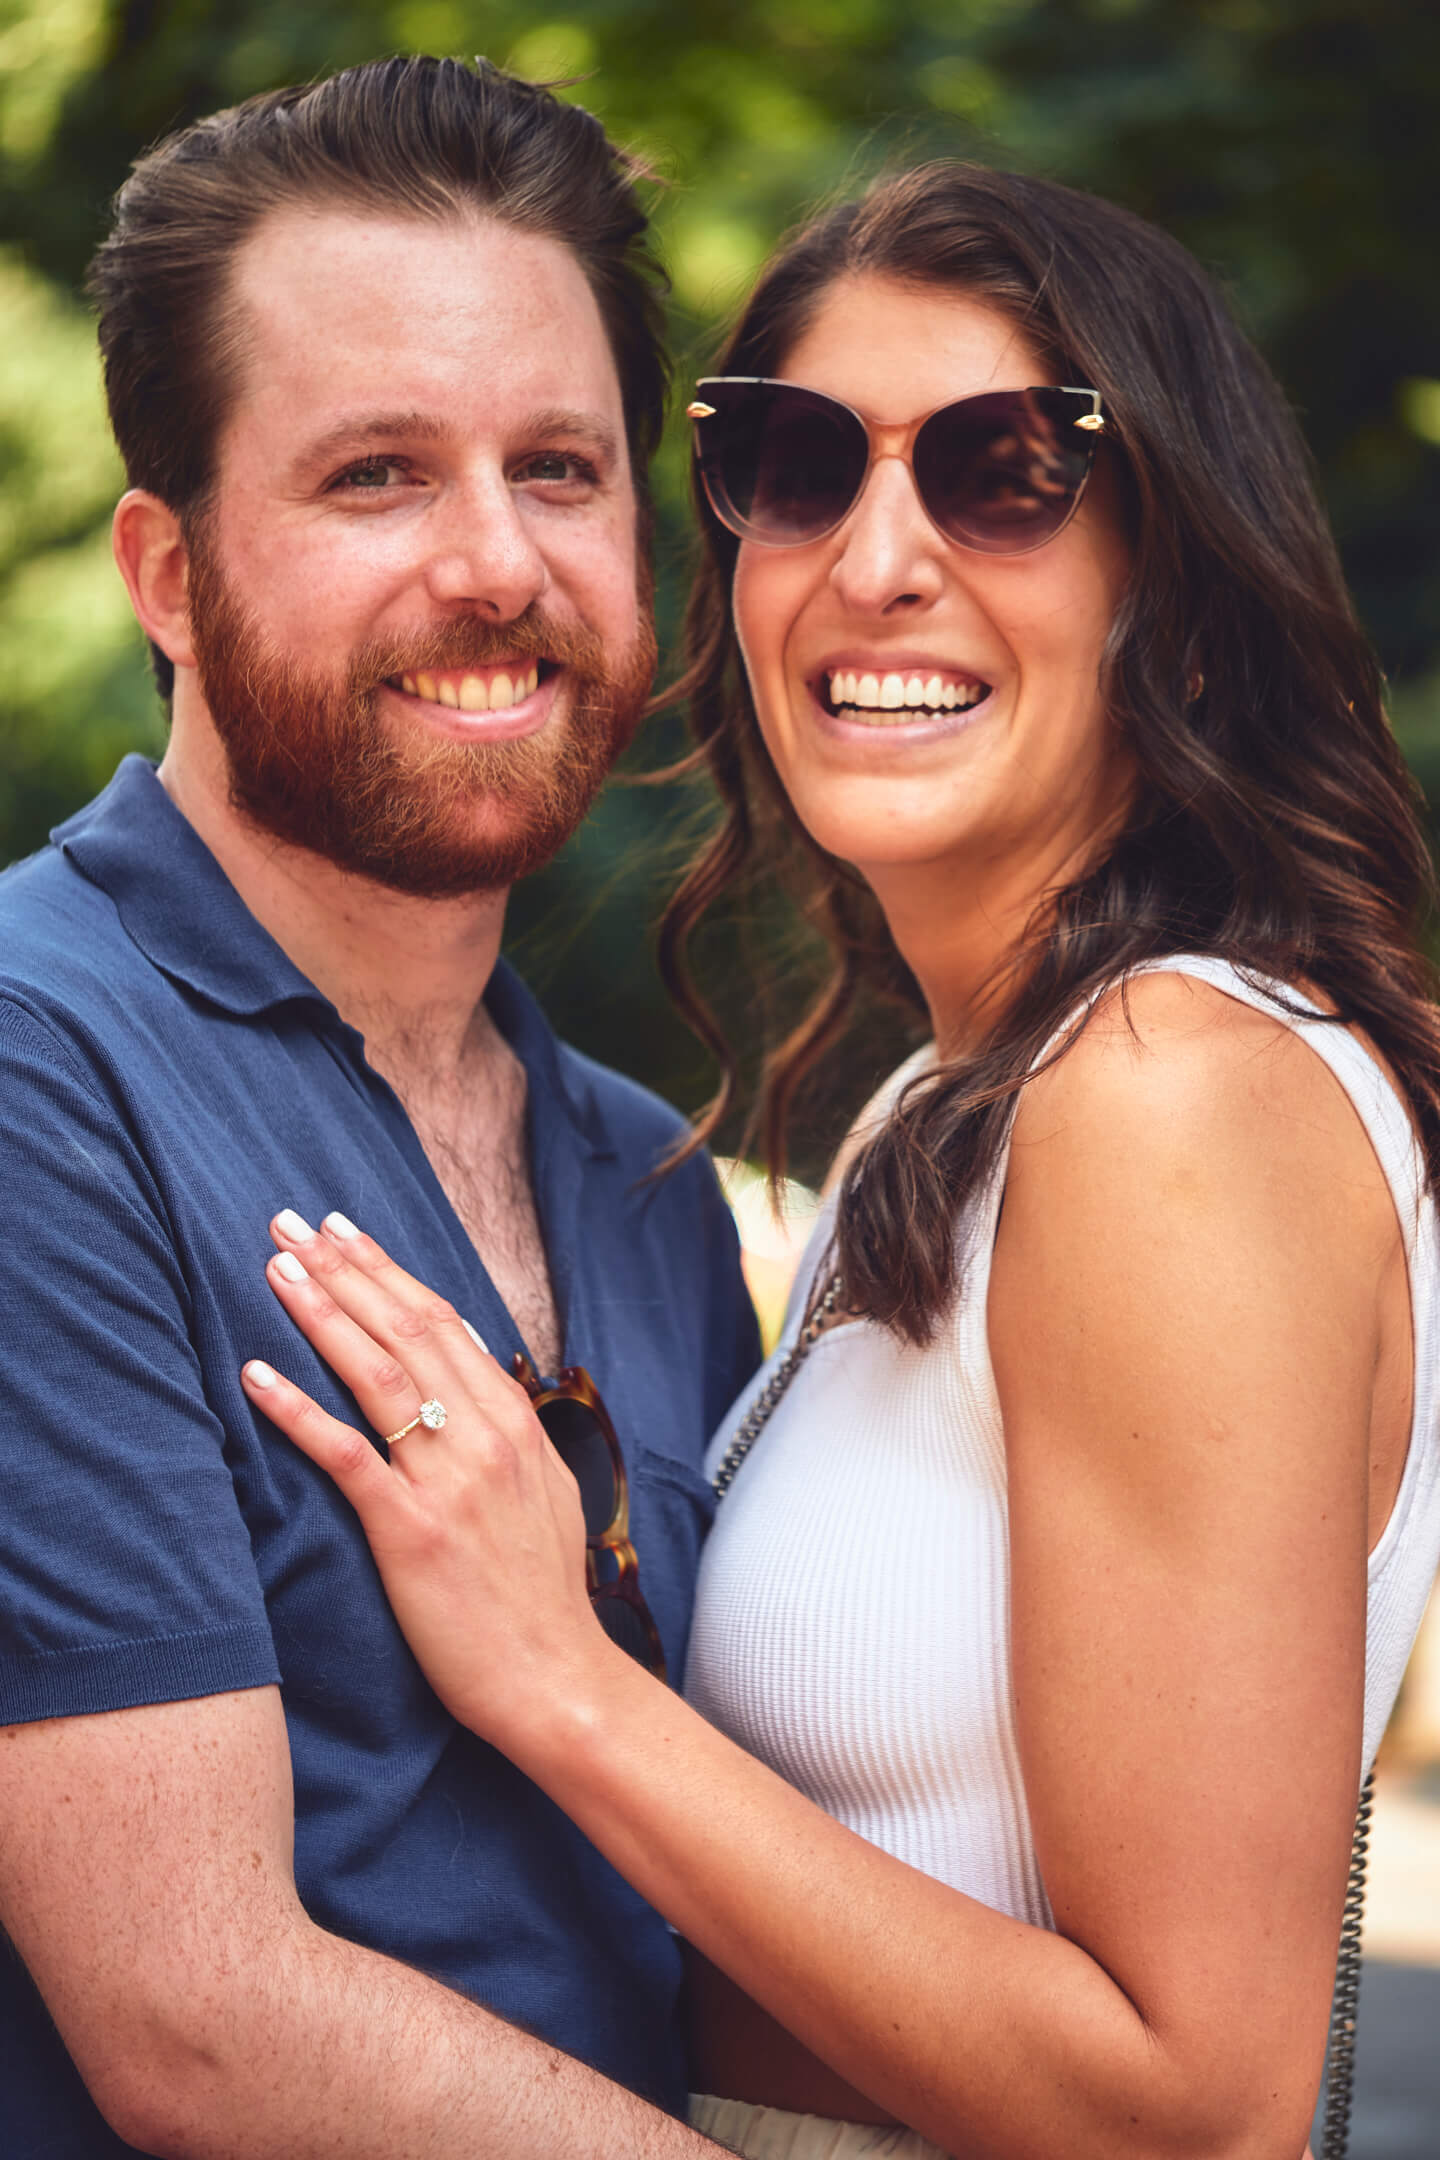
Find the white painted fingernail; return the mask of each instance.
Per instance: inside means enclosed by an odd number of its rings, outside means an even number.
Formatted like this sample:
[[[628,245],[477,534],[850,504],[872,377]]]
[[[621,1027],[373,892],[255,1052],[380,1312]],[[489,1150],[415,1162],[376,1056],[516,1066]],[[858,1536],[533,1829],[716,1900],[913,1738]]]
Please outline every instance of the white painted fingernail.
[[[294,1210],[287,1207],[278,1213],[275,1219],[277,1226],[285,1236],[298,1243],[305,1242],[314,1236],[314,1229]]]
[[[275,1270],[287,1281],[297,1283],[307,1281],[307,1271],[293,1253],[282,1252],[275,1256],[274,1263]]]
[[[489,1356],[488,1346],[475,1327],[461,1315],[461,1324],[478,1347]]]
[[[268,1364],[259,1360],[250,1360],[244,1368],[244,1377],[253,1388],[264,1390],[275,1385],[278,1375]]]
[[[324,1219],[322,1227],[340,1239],[352,1239],[360,1235],[358,1228],[348,1217],[338,1211],[331,1211]]]

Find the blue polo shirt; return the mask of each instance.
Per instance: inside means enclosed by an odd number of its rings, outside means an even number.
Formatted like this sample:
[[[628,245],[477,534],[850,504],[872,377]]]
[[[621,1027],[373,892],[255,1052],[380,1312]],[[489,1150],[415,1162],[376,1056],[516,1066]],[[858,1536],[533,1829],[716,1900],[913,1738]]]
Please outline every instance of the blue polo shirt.
[[[0,1452],[0,1725],[279,1684],[294,1762],[297,1888],[316,1923],[410,1963],[673,2109],[683,2101],[676,1948],[666,1927],[535,1786],[449,1717],[426,1685],[394,1622],[355,1517],[327,1480],[252,1409],[237,1378],[245,1357],[265,1357],[340,1416],[361,1424],[353,1402],[286,1319],[263,1281],[269,1215],[289,1203],[313,1221],[339,1207],[470,1317],[502,1362],[523,1344],[390,1086],[367,1064],[363,1043],[255,920],[143,759],[127,758],[107,791],[0,881],[0,1293],[5,1349]],[[704,1442],[756,1362],[757,1343],[728,1214],[705,1162],[642,1183],[680,1123],[655,1097],[561,1045],[503,962],[486,992],[490,1012],[527,1070],[531,1173],[569,1362],[588,1366],[608,1403],[627,1458],[641,1582],[675,1676],[682,1671],[696,1562],[712,1504],[699,1468]],[[103,2125],[22,1967],[0,1937],[0,2111],[12,2160],[89,2160],[130,2150]]]

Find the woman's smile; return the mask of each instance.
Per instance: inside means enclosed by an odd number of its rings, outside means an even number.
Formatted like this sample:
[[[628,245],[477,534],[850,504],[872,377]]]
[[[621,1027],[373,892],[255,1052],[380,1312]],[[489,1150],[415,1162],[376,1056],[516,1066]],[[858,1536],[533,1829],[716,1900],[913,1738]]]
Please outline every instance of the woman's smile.
[[[881,755],[957,733],[988,709],[994,687],[973,667],[958,666],[933,654],[859,650],[830,656],[807,682],[821,732],[840,742],[852,741]]]
[[[1106,828],[1130,786],[1130,757],[1106,716],[1099,686],[1104,649],[1129,572],[1129,548],[1107,473],[1100,471],[1072,520],[1052,540],[1024,555],[985,554],[949,541],[928,516],[905,458],[876,456],[850,513],[820,540],[790,547],[741,544],[733,587],[736,622],[761,732],[780,779],[811,836],[829,853],[885,878],[910,867],[950,884],[958,870],[977,900],[975,865],[1022,849],[1039,890]],[[903,424],[949,400],[1053,380],[1045,361],[997,310],[958,291],[921,289],[869,276],[842,280],[822,301],[779,372],[884,424]],[[857,306],[875,334],[854,338]]]

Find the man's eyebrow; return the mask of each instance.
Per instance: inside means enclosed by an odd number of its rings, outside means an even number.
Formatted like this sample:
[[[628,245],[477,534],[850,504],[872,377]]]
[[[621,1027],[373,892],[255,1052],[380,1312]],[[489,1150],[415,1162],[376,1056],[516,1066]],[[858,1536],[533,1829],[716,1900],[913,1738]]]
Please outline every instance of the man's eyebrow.
[[[403,440],[436,441],[450,433],[448,425],[432,414],[416,411],[364,411],[345,416],[304,448],[298,461],[305,467],[323,464],[343,453],[363,450],[375,444]],[[602,458],[614,463],[620,449],[614,428],[598,414],[552,406],[528,417],[518,437],[547,442],[567,438],[585,443]]]
[[[431,441],[441,439],[448,431],[439,419],[416,410],[406,411],[363,411],[345,416],[305,446],[297,461],[304,466],[320,464],[345,451],[363,449],[374,443],[402,439]]]
[[[538,439],[553,440],[565,437],[582,440],[604,458],[614,461],[619,455],[619,443],[614,429],[599,415],[578,410],[557,407],[546,409],[532,416],[527,429]]]

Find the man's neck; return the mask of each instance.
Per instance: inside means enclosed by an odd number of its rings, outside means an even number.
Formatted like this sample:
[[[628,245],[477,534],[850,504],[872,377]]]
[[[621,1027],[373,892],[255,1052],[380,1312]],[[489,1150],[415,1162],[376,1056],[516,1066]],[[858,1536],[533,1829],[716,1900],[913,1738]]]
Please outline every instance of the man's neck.
[[[387,1050],[423,1041],[431,1073],[459,1072],[486,1034],[481,1002],[499,953],[507,895],[503,890],[437,900],[394,893],[365,878],[342,872],[324,858],[276,839],[252,825],[231,804],[223,752],[210,730],[177,730],[159,770],[160,783],[215,857],[248,908],[303,973],[365,1037],[372,1061],[383,1069],[392,1062]]]

